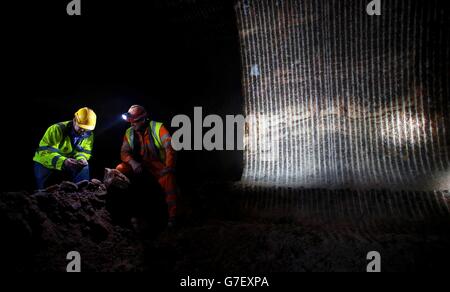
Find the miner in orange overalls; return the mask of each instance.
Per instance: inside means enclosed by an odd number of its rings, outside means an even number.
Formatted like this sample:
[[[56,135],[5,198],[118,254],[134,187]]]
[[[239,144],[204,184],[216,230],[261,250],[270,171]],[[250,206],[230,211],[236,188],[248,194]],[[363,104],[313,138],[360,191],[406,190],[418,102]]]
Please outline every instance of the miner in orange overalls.
[[[137,105],[132,105],[128,112],[122,115],[123,119],[131,123],[131,127],[126,131],[121,149],[121,158],[122,162],[115,168],[127,176],[132,173],[139,175],[146,173],[154,176],[157,180],[165,193],[169,216],[168,227],[172,227],[175,225],[176,213],[176,200],[178,191],[175,179],[175,151],[171,145],[171,137],[168,131],[161,123],[150,120],[144,107]]]

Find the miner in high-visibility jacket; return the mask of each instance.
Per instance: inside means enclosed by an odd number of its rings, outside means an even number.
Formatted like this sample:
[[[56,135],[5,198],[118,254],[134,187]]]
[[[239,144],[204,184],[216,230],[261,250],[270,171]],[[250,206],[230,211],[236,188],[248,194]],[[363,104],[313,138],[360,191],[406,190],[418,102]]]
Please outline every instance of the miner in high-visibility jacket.
[[[85,107],[78,110],[75,114],[73,120],[58,123],[53,125],[48,128],[40,142],[33,159],[35,163],[34,166],[34,172],[38,189],[46,188],[53,177],[61,179],[70,180],[75,183],[90,179],[89,166],[88,162],[91,157],[94,143],[94,136],[93,132],[96,124],[96,114],[92,109]]]
[[[121,158],[122,162],[115,168],[125,175],[136,174],[136,175],[147,174],[155,177],[162,188],[165,194],[169,217],[168,226],[171,227],[175,225],[176,213],[176,202],[178,191],[175,179],[176,154],[171,145],[171,136],[168,130],[159,122],[151,121],[148,117],[147,112],[144,107],[137,105],[132,105],[128,112],[122,115],[122,118],[130,123],[131,127],[126,130],[121,149]]]

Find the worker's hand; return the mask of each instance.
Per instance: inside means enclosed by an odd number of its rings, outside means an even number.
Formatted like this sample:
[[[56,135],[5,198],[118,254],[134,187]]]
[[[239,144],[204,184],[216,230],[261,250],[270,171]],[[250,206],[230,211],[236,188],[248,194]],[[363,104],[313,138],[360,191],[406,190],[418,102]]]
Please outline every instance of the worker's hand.
[[[78,160],[78,162],[81,167],[84,167],[88,165],[88,161],[85,159],[82,159]]]
[[[129,163],[132,168],[134,173],[137,174],[141,174],[143,172],[143,168],[142,163],[140,163],[134,160],[130,160]]]
[[[80,166],[79,162],[75,159],[71,158],[67,158],[64,162],[64,168],[70,170],[70,171],[74,171],[79,170]]]

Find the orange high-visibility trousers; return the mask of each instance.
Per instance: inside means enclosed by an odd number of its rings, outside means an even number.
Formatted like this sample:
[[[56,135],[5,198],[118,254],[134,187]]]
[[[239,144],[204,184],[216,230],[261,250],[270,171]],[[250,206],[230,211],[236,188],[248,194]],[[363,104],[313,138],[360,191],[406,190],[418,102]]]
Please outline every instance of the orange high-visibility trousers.
[[[176,217],[176,203],[177,195],[178,191],[176,183],[175,176],[173,173],[167,173],[159,178],[158,181],[165,193],[166,197],[166,202],[168,206],[168,214],[170,219],[172,219]]]
[[[176,217],[176,203],[178,190],[174,173],[168,173],[162,176],[157,176],[158,183],[159,183],[165,194],[165,199],[168,207],[168,211],[169,219],[172,219]],[[122,173],[126,175],[133,173],[133,169],[131,167],[128,163],[121,163],[115,168]]]

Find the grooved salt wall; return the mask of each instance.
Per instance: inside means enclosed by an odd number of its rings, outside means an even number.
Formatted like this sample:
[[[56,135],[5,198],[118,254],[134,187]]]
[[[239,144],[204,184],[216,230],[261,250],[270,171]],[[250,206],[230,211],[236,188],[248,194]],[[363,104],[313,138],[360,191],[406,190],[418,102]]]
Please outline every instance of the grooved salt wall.
[[[241,44],[245,112],[247,117],[243,182],[253,186],[290,186],[310,188],[327,188],[427,190],[446,190],[450,189],[449,160],[449,58],[450,25],[448,4],[444,0],[412,1],[408,0],[382,1],[382,16],[369,17],[366,12],[367,0],[241,0],[235,5]]]

